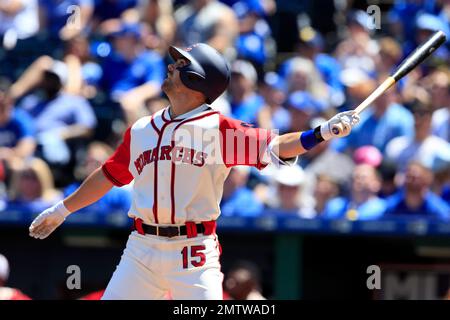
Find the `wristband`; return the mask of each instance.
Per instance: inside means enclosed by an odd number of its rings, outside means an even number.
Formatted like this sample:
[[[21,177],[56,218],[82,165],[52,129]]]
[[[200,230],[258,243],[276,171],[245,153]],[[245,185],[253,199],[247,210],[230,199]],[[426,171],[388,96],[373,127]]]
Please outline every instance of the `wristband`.
[[[60,200],[55,206],[55,211],[56,211],[62,214],[65,218],[72,213],[64,206],[63,200]]]
[[[312,129],[304,132],[303,131],[300,137],[300,141],[302,145],[305,150],[309,150],[324,140],[321,134],[320,127],[320,125],[313,130]]]

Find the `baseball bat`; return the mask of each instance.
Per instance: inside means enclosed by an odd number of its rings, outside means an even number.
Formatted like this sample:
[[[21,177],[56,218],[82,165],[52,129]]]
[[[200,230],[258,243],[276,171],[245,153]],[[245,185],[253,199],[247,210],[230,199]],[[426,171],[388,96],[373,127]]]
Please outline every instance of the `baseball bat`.
[[[419,46],[409,55],[402,62],[389,77],[382,82],[364,101],[355,108],[355,112],[359,114],[363,111],[394,84],[406,75],[417,66],[421,63],[446,41],[446,37],[443,31],[437,31],[425,42]],[[333,133],[337,134],[343,130],[343,126],[339,124],[332,127]]]

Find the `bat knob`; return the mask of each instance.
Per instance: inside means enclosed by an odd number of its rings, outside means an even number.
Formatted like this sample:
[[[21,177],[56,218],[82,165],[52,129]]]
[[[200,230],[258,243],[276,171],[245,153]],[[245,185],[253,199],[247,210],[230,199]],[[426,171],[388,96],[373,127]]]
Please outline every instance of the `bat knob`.
[[[338,133],[340,132],[338,127],[334,126],[332,129],[332,133],[336,135],[340,134]]]

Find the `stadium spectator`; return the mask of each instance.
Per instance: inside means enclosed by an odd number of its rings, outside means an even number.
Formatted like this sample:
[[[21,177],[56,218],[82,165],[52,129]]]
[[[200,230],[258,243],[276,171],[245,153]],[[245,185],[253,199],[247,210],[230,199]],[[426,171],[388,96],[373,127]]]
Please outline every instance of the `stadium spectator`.
[[[368,74],[372,74],[375,70],[376,55],[378,54],[379,48],[377,42],[371,36],[367,27],[367,23],[370,18],[366,12],[361,10],[350,11],[348,15],[347,20],[348,33],[345,39],[338,44],[334,54],[343,68],[356,68],[360,69]]]
[[[340,80],[344,86],[345,100],[343,105],[338,108],[339,111],[341,111],[353,109],[357,106],[369,96],[372,91],[376,89],[376,81],[372,78],[364,71],[357,68],[346,68],[341,70],[340,76]],[[336,141],[336,143],[339,142],[344,145],[345,140],[341,141]]]
[[[312,199],[306,197],[302,190],[305,179],[304,171],[299,166],[296,165],[292,166],[281,166],[276,170],[274,172],[272,176],[274,187],[274,196],[268,199],[269,213],[294,215],[305,218],[314,218],[314,213],[312,210]]]
[[[398,66],[401,61],[402,57],[402,49],[398,41],[391,37],[386,36],[378,39],[379,50],[379,54],[375,57],[376,67],[376,71],[378,75],[387,75],[392,73],[394,69]]]
[[[258,268],[255,264],[248,261],[239,261],[233,265],[227,274],[224,283],[224,291],[231,299],[238,300],[267,300],[262,294],[260,272]]]
[[[319,174],[315,180],[315,184],[313,193],[314,205],[313,210],[316,217],[321,216],[329,200],[333,199],[339,195],[339,186],[333,178],[326,174]]]
[[[109,91],[113,100],[120,102],[126,114],[129,124],[133,124],[141,111],[146,99],[159,96],[161,92],[161,86],[166,69],[164,65],[162,57],[155,51],[146,49],[140,41],[142,29],[140,24],[128,24],[124,23],[119,26],[119,29],[110,34],[113,46],[113,50],[101,63],[103,71],[103,77],[101,82],[105,90]]]
[[[313,118],[319,114],[321,110],[321,105],[312,95],[305,91],[295,91],[290,94],[286,102],[287,108],[291,117],[290,126],[287,130],[292,132],[299,131],[305,131],[311,129],[312,123]]]
[[[383,159],[383,160],[379,167],[378,166],[378,171],[382,179],[381,178],[382,183],[381,188],[379,193],[379,197],[384,199],[394,194],[398,191],[397,186],[396,180],[396,176],[397,164],[394,162]]]
[[[17,40],[21,40],[29,38],[35,35],[39,29],[39,21],[38,0],[9,0],[0,2],[0,38],[3,38],[3,46],[8,49],[12,49],[16,46]]]
[[[358,148],[368,144],[374,146],[382,152],[384,152],[387,144],[393,139],[401,136],[412,137],[413,133],[413,126],[414,120],[412,114],[403,106],[397,102],[395,90],[389,90],[375,100],[370,108],[361,114],[361,122],[355,129],[356,134],[349,135],[341,143],[353,151]],[[385,79],[380,77],[378,85]]]
[[[89,26],[94,10],[94,0],[40,0],[39,3],[41,28],[47,31],[52,39],[57,39],[68,40],[82,33]]]
[[[289,94],[296,91],[304,91],[308,92],[316,99],[327,105],[329,101],[331,92],[328,86],[323,80],[321,75],[312,60],[301,57],[294,57],[291,61],[285,75],[285,79],[287,83],[287,91]]]
[[[381,180],[376,170],[373,166],[366,164],[361,164],[356,166],[353,172],[352,179],[350,197],[346,198],[342,197],[335,198],[329,201],[326,206],[322,216],[327,219],[369,220],[379,219],[383,214],[386,208],[386,202],[377,196],[377,194],[380,190],[381,186]]]
[[[103,21],[95,21],[100,23],[96,30],[103,34],[109,34],[116,31],[121,24],[130,24],[128,25],[139,24],[141,27],[141,37],[140,42],[147,48],[157,51],[161,56],[165,56],[169,45],[173,44],[176,30],[176,23],[173,14],[173,6],[172,1],[158,0],[128,0],[122,3],[114,0],[108,0],[102,6],[102,10],[108,11],[105,16],[110,14],[106,3],[112,1],[117,3],[113,5],[118,9],[116,13],[112,14],[111,17]]]
[[[376,168],[382,163],[383,157],[381,153],[376,147],[369,145],[365,146],[363,146],[355,150],[353,154],[353,160],[356,165],[363,164],[367,164],[372,166]]]
[[[260,76],[262,76],[264,72],[264,66],[268,57],[273,57],[274,52],[272,51],[274,44],[271,35],[270,27],[267,23],[264,18],[266,14],[263,4],[259,1],[238,1],[232,7],[239,21],[239,33],[235,43],[238,58],[247,60],[252,62]]]
[[[257,74],[255,69],[250,62],[243,60],[236,60],[231,67],[231,81],[228,89],[230,96],[229,96],[232,114],[235,118],[251,124],[256,124],[258,113],[264,105],[264,99],[256,92],[257,78]]]
[[[398,137],[390,141],[386,148],[386,156],[388,160],[396,162],[400,170],[404,171],[406,166],[410,160],[417,160],[432,169],[439,161],[446,161],[450,162],[450,143],[438,137],[431,134],[432,106],[428,95],[418,96],[410,103],[410,108],[414,116],[414,127],[415,131],[413,137],[404,136]]]
[[[74,175],[78,181],[71,184],[64,189],[64,196],[67,196],[75,191],[80,186],[82,181],[105,162],[112,154],[113,152],[112,148],[105,144],[100,142],[93,142],[88,145],[86,153],[83,159],[79,161],[78,165],[76,166]],[[115,212],[121,212],[125,215],[131,207],[131,193],[130,186],[126,186],[124,187],[113,187],[105,196],[95,203],[83,209],[82,211],[89,212],[98,212],[106,215]]]
[[[44,161],[38,158],[34,158],[27,161],[22,168],[13,173],[9,193],[9,200],[6,210],[15,210],[19,209],[34,213],[42,211],[47,207],[54,204],[58,201],[62,199],[62,193],[54,188],[54,180],[49,167]]]
[[[19,106],[31,115],[35,124],[38,144],[42,149],[42,155],[48,162],[63,165],[67,164],[71,158],[71,152],[66,142],[75,139],[88,138],[92,134],[97,122],[95,115],[88,101],[80,96],[66,93],[63,88],[67,83],[69,74],[65,63],[43,56],[34,62],[14,84],[11,89],[13,97],[19,97],[32,89],[39,88],[42,94],[33,93],[24,97]]]
[[[36,143],[34,136],[34,125],[32,119],[24,111],[14,108],[14,102],[9,93],[9,82],[6,80],[0,79],[0,161],[6,161],[8,167],[13,168],[21,165],[22,162],[34,154]]]
[[[325,45],[325,41],[320,33],[309,25],[300,29],[299,34],[299,42],[297,48],[296,57],[303,57],[313,61],[322,78],[328,86],[330,91],[330,100],[331,106],[340,106],[344,101],[344,88],[340,80],[339,76],[341,69],[341,67],[337,60],[332,56],[323,52]],[[295,57],[284,62],[281,67],[280,73],[285,74],[289,72],[292,63],[296,61]]]
[[[65,91],[72,94],[81,95],[89,99],[95,97],[97,93],[103,73],[101,66],[95,61],[94,57],[91,53],[89,39],[82,35],[76,36],[65,42],[64,53],[64,61],[68,67],[68,71],[70,75],[68,81],[69,82],[66,86]]]
[[[431,170],[419,162],[415,161],[411,161],[408,165],[406,171],[403,185],[400,191],[387,199],[387,205],[386,216],[390,215],[403,217],[416,216],[426,217],[432,219],[442,219],[447,221],[450,217],[450,207],[438,196],[432,192],[430,188],[433,180],[433,174]]]
[[[441,17],[431,13],[425,12],[419,12],[414,19],[415,21],[414,39],[411,41],[406,41],[404,45],[404,53],[408,54],[414,50],[418,45],[424,42],[435,32],[439,30],[443,31],[447,37],[447,41],[450,34],[449,26],[447,22]],[[437,59],[446,59],[448,56],[448,50],[446,46],[442,46],[436,50],[433,55],[426,63],[429,63]]]
[[[0,300],[30,300],[32,299],[19,290],[14,288],[6,287],[6,284],[8,280],[10,270],[8,261],[4,255],[0,254]]]
[[[432,118],[432,134],[449,142],[450,142],[450,69],[436,70],[422,81],[431,94],[432,103],[434,111]]]
[[[238,166],[232,169],[224,184],[223,195],[221,206],[221,214],[224,216],[256,216],[260,215],[264,207],[262,203],[251,190],[247,186],[248,177],[250,172],[250,167]]]
[[[202,42],[207,43],[222,53],[227,54],[227,50],[233,47],[234,42],[239,30],[238,22],[235,14],[231,8],[217,0],[189,0],[187,3],[176,10],[174,15],[177,25],[176,42],[180,45],[185,47],[194,43]]]
[[[173,14],[173,10],[172,1],[158,0],[140,0],[138,6],[136,7],[139,12],[141,21],[147,25],[150,29],[150,34],[144,38],[144,41],[148,47],[157,50],[162,56],[166,53],[168,48],[174,41],[176,30],[176,23]]]
[[[269,72],[264,75],[264,80],[260,88],[260,93],[263,98],[265,103],[258,113],[258,126],[267,129],[275,129],[279,130],[280,134],[287,132],[291,123],[290,114],[288,110],[283,106],[286,98],[284,81],[276,72]]]

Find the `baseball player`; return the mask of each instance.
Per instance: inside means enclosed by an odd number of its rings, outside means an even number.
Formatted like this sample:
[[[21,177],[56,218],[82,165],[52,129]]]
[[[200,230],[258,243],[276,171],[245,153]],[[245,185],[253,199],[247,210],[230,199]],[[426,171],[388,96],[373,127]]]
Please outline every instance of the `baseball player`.
[[[134,230],[130,235],[121,259],[101,299],[163,299],[168,292],[173,299],[222,299],[222,289],[223,276],[219,259],[221,250],[216,231],[216,221],[220,214],[220,204],[224,182],[232,166],[247,165],[262,169],[271,162],[292,165],[298,156],[325,140],[348,135],[360,118],[351,111],[340,113],[313,130],[279,135],[224,116],[208,106],[226,90],[230,80],[230,71],[228,63],[216,50],[206,44],[198,43],[184,50],[173,46],[168,51],[174,62],[168,65],[167,77],[162,84],[162,89],[169,98],[170,105],[152,115],[141,118],[125,131],[123,140],[115,152],[102,166],[92,173],[74,193],[39,215],[32,223],[29,229],[31,237],[44,239],[63,223],[68,215],[98,200],[114,186],[122,186],[133,182],[133,200],[128,214],[134,221]]]

